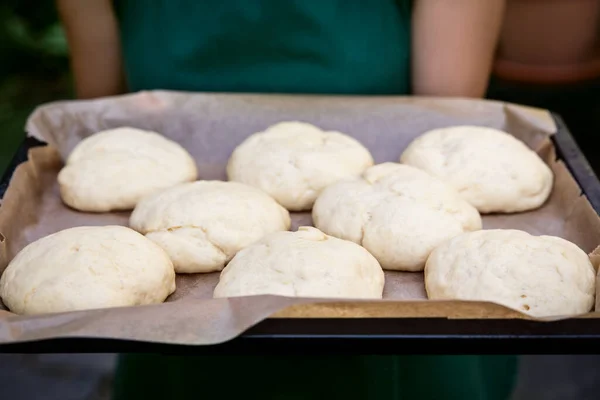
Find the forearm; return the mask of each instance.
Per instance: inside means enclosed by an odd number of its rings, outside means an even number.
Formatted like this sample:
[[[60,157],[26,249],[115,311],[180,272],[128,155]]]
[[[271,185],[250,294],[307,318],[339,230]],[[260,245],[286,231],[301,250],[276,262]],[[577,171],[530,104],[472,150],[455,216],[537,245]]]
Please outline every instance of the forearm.
[[[412,67],[413,94],[418,95],[427,95],[469,97],[483,97],[486,92],[497,42],[504,14],[505,0],[416,0],[413,12]]]
[[[56,0],[59,14],[63,24],[70,49],[71,65],[75,82],[76,94],[78,98],[91,98],[119,94],[125,91],[125,84],[117,20],[113,9],[112,0]]]

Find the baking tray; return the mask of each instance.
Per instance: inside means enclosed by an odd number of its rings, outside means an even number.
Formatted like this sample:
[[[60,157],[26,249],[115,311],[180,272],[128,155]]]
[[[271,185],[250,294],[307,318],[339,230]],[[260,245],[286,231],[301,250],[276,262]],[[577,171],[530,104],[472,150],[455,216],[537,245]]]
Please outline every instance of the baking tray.
[[[210,346],[173,345],[110,339],[73,338],[44,340],[22,343],[0,345],[0,352],[125,352],[136,351],[145,352],[221,354],[227,353],[266,354],[299,353],[389,354],[412,353],[460,353],[464,354],[485,353],[491,354],[556,353],[588,353],[597,347],[592,344],[600,339],[600,318],[577,318],[552,322],[543,322],[515,319],[457,319],[435,318],[390,318],[376,319],[362,318],[342,319],[320,318],[276,318],[263,321],[248,330],[240,336],[226,343]],[[560,116],[552,114],[558,130],[552,137],[559,158],[563,160],[596,212],[600,214],[600,182]],[[22,143],[0,182],[0,200],[4,195],[14,171],[19,164],[27,160],[27,153],[30,148],[46,144],[28,136]]]

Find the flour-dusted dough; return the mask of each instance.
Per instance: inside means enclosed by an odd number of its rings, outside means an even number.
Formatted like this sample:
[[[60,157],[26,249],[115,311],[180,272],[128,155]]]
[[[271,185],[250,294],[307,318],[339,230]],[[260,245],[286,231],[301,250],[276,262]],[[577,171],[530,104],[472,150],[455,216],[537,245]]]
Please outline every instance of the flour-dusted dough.
[[[219,282],[214,291],[214,297],[232,297],[269,294],[293,297],[348,298],[382,298],[384,283],[384,274],[378,262],[368,251],[352,242],[331,237],[312,227],[300,227],[297,232],[279,232],[268,235],[258,242],[240,251],[222,271]]]
[[[507,213],[525,211],[540,207],[548,197],[553,187],[553,175],[550,169],[535,152],[510,134],[490,128],[475,126],[454,126],[430,131],[415,139],[401,155],[400,162],[420,168],[452,185],[461,195],[466,200],[476,207],[481,213],[502,212]]]
[[[355,242],[363,246],[376,257],[384,269],[410,271],[418,271],[423,269],[429,253],[441,242],[466,231],[481,229],[481,218],[477,210],[466,202],[449,186],[414,167],[393,163],[383,163],[367,169],[361,177],[348,179],[329,186],[321,194],[315,203],[312,214],[315,226],[330,235]]]
[[[130,218],[130,226],[158,244],[170,255],[177,273],[191,273],[220,271],[231,258],[241,249],[260,239],[266,234],[289,229],[291,223],[289,213],[273,199],[258,189],[236,182],[208,181],[181,184],[143,199],[134,210]]]
[[[40,239],[23,248],[10,263],[0,279],[0,296],[7,307],[16,314],[36,314],[161,303],[175,290],[175,272],[169,257],[159,246],[133,230],[120,226],[90,227],[66,229]]]
[[[449,240],[435,249],[427,261],[425,272],[426,290],[430,299],[488,301],[504,305],[535,317],[566,316],[589,312],[594,304],[595,284],[595,271],[587,255],[574,244],[561,238],[549,236],[533,236],[523,231],[498,229],[466,233]]]
[[[183,182],[194,181],[197,177],[197,168],[194,160],[184,148],[159,134],[134,128],[123,127],[97,133],[81,141],[70,154],[64,167],[58,175],[61,197],[66,204],[77,210],[91,212],[103,212],[133,209],[141,198],[155,192]]]
[[[250,136],[235,149],[228,163],[227,173],[230,180],[245,183],[262,189],[290,211],[309,210],[323,188],[341,179],[358,175],[373,164],[373,159],[368,150],[355,139],[342,133],[334,131],[324,131],[310,124],[301,122],[282,122],[268,128],[263,132],[256,133]]]

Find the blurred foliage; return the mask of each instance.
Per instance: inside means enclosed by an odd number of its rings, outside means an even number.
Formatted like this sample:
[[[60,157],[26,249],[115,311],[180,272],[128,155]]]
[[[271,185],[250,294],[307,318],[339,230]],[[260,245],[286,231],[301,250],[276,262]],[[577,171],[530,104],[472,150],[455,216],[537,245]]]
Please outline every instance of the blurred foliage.
[[[4,61],[0,67],[0,76],[4,77],[14,74],[38,74],[55,76],[65,73],[68,64],[67,59],[68,52],[65,37],[58,21],[58,17],[52,0],[4,0],[0,6],[0,52]]]
[[[68,98],[72,96],[71,80],[69,74],[68,49],[65,37],[59,21],[53,0],[3,0],[0,4],[0,84],[0,173],[4,168],[24,135],[23,129],[27,116],[39,104],[55,100]]]

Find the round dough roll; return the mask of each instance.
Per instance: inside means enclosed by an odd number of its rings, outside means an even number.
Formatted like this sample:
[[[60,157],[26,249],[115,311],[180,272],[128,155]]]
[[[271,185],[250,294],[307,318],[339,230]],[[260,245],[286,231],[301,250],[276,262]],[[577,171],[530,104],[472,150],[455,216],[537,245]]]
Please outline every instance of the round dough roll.
[[[145,196],[180,183],[197,180],[197,170],[195,161],[183,147],[157,133],[133,128],[123,127],[97,133],[81,141],[70,154],[64,167],[58,175],[61,197],[68,206],[81,211],[92,212],[104,212],[133,209],[139,200]]]
[[[454,187],[462,197],[483,213],[501,212],[506,213],[526,211],[540,207],[550,195],[553,184],[553,175],[550,169],[534,151],[510,134],[494,129],[475,126],[457,126],[429,131],[416,139],[406,148],[400,158],[400,162],[422,169]]]
[[[585,313],[593,308],[595,293],[595,271],[587,255],[574,244],[561,238],[549,236],[533,236],[523,231],[498,229],[466,233],[449,240],[435,249],[427,261],[424,278],[429,299],[485,301],[498,303],[534,317],[568,316]]]
[[[260,295],[278,295],[292,297],[349,298],[369,298],[378,299],[382,298],[384,283],[384,274],[376,259],[367,251],[354,243],[329,236],[313,227],[300,227],[297,232],[278,232],[267,236],[258,242],[240,251],[222,271],[219,282],[214,291],[214,297],[230,297]]]
[[[177,273],[191,273],[220,271],[236,252],[270,233],[289,229],[291,223],[288,211],[266,194],[258,189],[237,182],[207,181],[181,184],[143,199],[134,210],[130,218],[130,226],[158,244],[170,255]]]
[[[175,289],[175,272],[169,257],[160,247],[133,230],[120,226],[105,226],[101,227],[79,227],[63,230],[40,239],[23,248],[10,263],[0,279],[0,296],[7,307],[16,314],[36,314],[162,303]]]
[[[368,150],[355,139],[342,133],[334,131],[324,131],[310,124],[301,122],[283,122],[272,126],[263,132],[256,133],[250,136],[235,149],[230,158],[227,167],[228,180],[241,182],[262,189],[290,211],[310,210],[316,198],[323,188],[341,179],[358,175],[373,164],[373,159]]]
[[[361,177],[341,181],[326,188],[315,202],[312,214],[315,226],[330,235],[352,241],[363,246],[376,257],[384,269],[392,270],[413,271],[423,270],[428,255],[439,243],[464,232],[481,229],[482,223],[481,218],[477,210],[465,201],[449,186],[418,169],[405,165],[393,163],[383,163],[367,169]]]

